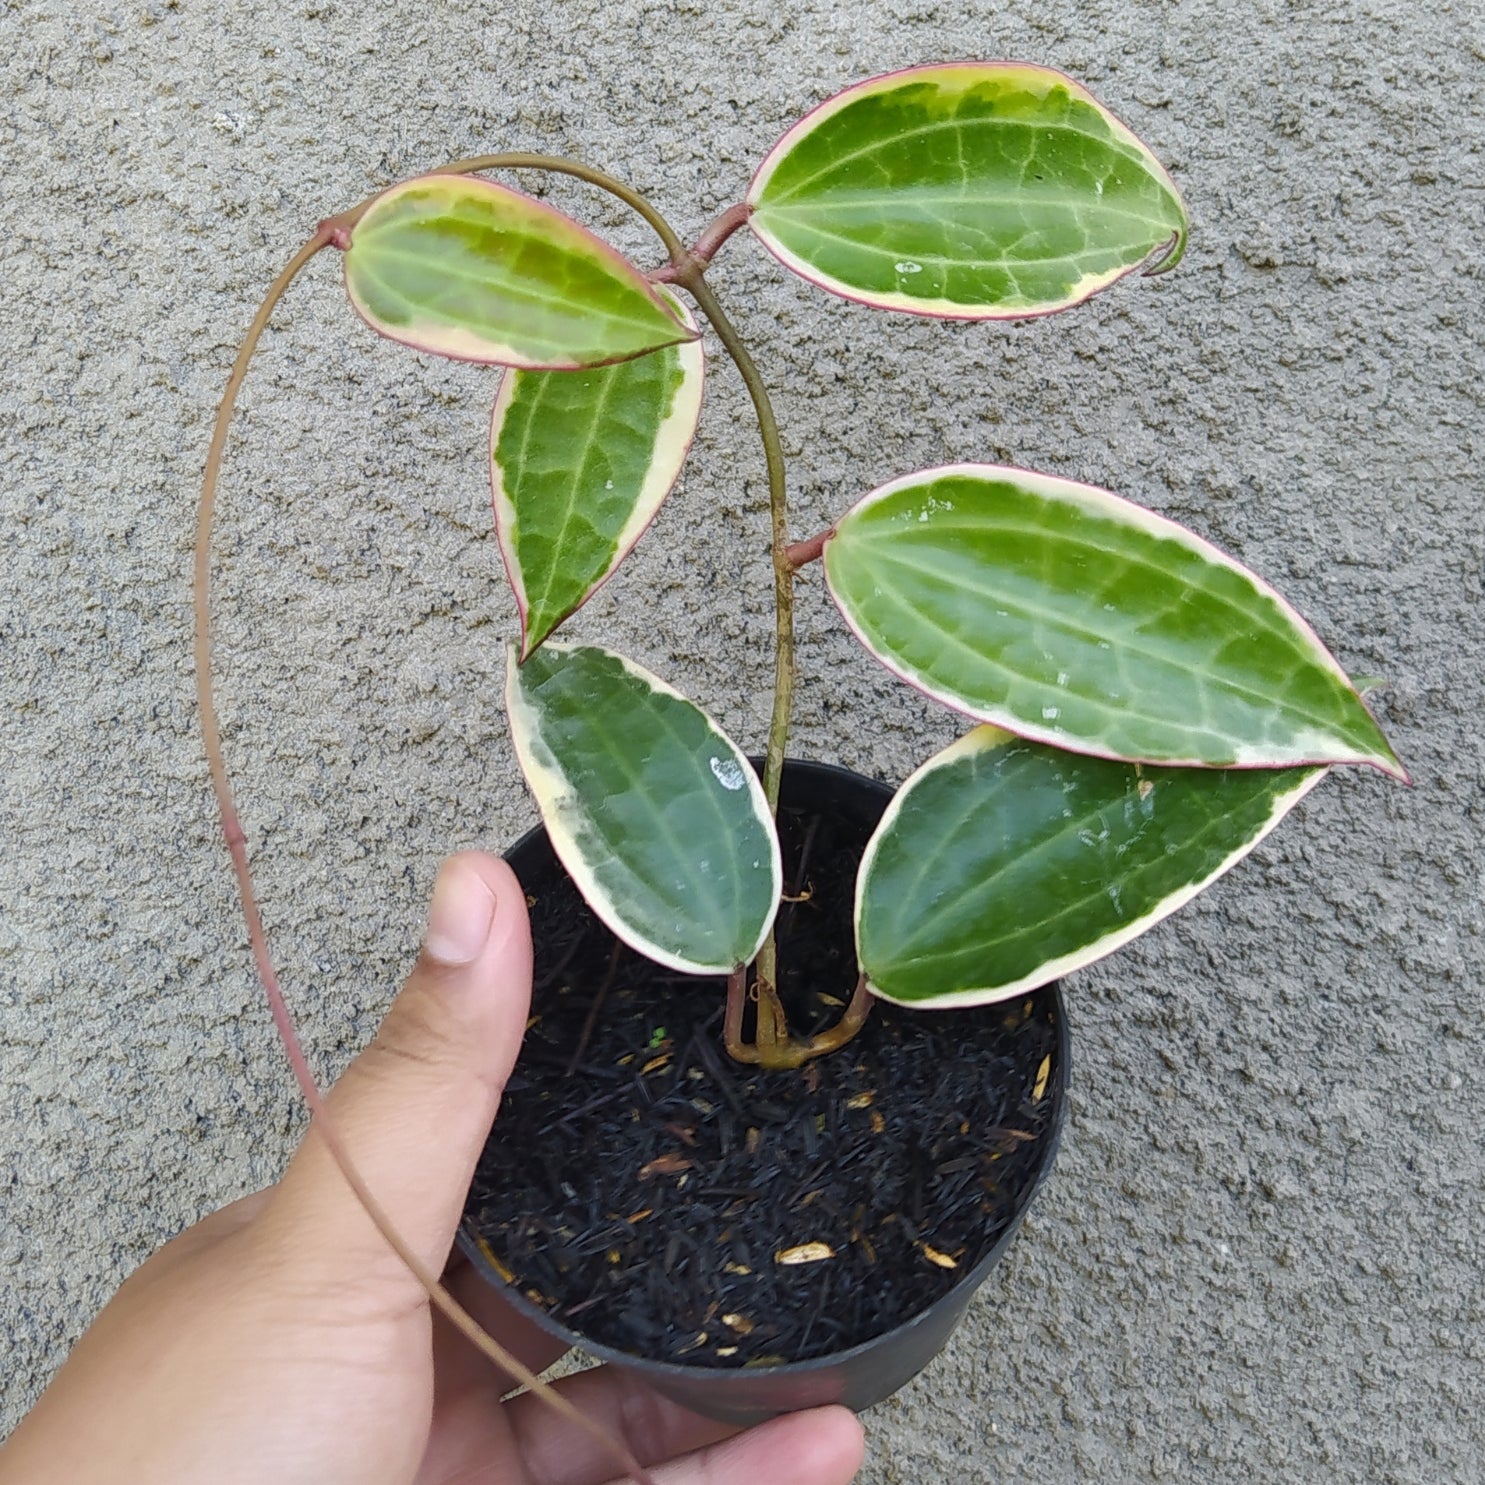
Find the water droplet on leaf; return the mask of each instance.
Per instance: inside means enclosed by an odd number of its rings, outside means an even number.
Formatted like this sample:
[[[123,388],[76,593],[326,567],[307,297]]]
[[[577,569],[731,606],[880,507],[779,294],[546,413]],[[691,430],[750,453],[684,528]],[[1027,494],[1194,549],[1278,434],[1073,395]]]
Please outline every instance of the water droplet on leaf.
[[[735,791],[743,787],[745,779],[742,767],[734,760],[714,756],[708,761],[711,771],[721,785],[730,791]]]

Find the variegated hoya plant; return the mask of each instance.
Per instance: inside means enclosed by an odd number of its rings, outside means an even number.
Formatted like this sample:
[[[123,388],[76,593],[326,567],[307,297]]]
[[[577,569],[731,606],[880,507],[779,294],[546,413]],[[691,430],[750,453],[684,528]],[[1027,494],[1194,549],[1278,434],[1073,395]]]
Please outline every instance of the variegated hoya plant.
[[[670,253],[665,267],[647,274],[552,207],[469,173],[476,161],[397,185],[333,226],[353,306],[375,330],[424,351],[503,366],[490,436],[495,524],[522,625],[508,656],[506,702],[516,752],[558,855],[599,917],[635,950],[678,971],[732,976],[726,1039],[735,1058],[786,1068],[840,1044],[863,1020],[871,995],[930,1008],[994,1002],[1091,962],[1165,917],[1249,851],[1334,763],[1402,770],[1351,681],[1297,614],[1263,581],[1185,529],[1099,488],[1011,468],[969,462],[909,474],[863,496],[819,539],[789,544],[783,478],[767,393],[703,277],[713,253],[744,224],[787,267],[823,288],[882,309],[953,319],[1021,318],[1067,309],[1134,271],[1165,272],[1183,255],[1188,221],[1175,185],[1148,148],[1080,86],[1058,72],[1031,65],[963,64],[914,68],[848,88],[789,129],[759,167],[746,196],[688,250],[633,193]],[[769,457],[780,626],[778,689],[764,779],[702,709],[631,660],[599,645],[559,643],[553,633],[618,568],[676,481],[702,408],[703,341],[679,290],[688,293],[742,367],[757,404]],[[795,571],[818,557],[839,612],[869,652],[906,681],[980,725],[914,773],[892,803],[862,860],[855,903],[861,984],[840,1028],[807,1041],[790,1035],[777,997],[770,934],[783,883],[774,819],[793,675],[791,587]],[[745,1003],[759,1006],[745,1041]]]
[[[513,744],[557,853],[599,917],[629,946],[678,971],[730,976],[724,1035],[733,1057],[769,1068],[791,1068],[850,1039],[876,996],[924,1008],[992,1003],[1092,962],[1164,918],[1249,852],[1333,765],[1358,763],[1406,776],[1352,682],[1297,613],[1260,578],[1185,529],[1109,492],[1061,478],[971,461],[908,474],[862,496],[823,534],[791,543],[779,436],[764,381],[705,277],[714,254],[737,229],[749,229],[784,266],[828,291],[882,309],[957,320],[1014,319],[1063,311],[1135,272],[1167,272],[1186,248],[1187,216],[1172,179],[1144,144],[1082,87],[1057,71],[1027,64],[963,63],[912,68],[848,88],[792,126],[763,160],[745,196],[688,246],[645,197],[597,169],[542,154],[483,155],[403,183],[322,224],[271,287],[232,370],[207,465],[196,552],[198,683],[207,753],[264,983],[318,1126],[379,1227],[455,1323],[522,1380],[534,1380],[450,1300],[381,1215],[323,1110],[272,972],[222,755],[210,678],[209,549],[217,476],[237,391],[271,310],[303,266],[325,247],[341,248],[350,301],[373,329],[423,351],[505,367],[494,402],[490,453],[496,530],[521,621],[507,658],[506,701]],[[704,348],[689,298],[739,368],[756,408],[767,463],[777,610],[775,695],[762,780],[716,722],[659,678],[610,648],[552,638],[637,543],[679,474],[701,411]],[[880,663],[977,725],[906,780],[867,847],[856,886],[859,986],[837,1027],[806,1039],[790,1033],[779,997],[771,930],[783,886],[775,814],[794,686],[793,581],[817,560],[846,624]],[[474,174],[498,169],[564,172],[616,195],[655,229],[667,261],[647,273],[553,207]]]

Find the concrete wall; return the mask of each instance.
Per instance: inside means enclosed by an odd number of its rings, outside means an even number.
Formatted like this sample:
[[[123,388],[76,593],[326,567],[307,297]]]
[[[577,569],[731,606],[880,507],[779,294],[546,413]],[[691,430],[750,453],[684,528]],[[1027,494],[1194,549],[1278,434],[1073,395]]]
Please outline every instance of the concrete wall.
[[[957,457],[1007,460],[1104,484],[1191,524],[1281,586],[1350,669],[1388,675],[1378,711],[1417,780],[1411,791],[1356,771],[1328,780],[1256,855],[1187,912],[1069,984],[1077,1048],[1075,1104],[1057,1177],[945,1358],[872,1418],[868,1482],[1479,1480],[1485,1398],[1482,1363],[1481,676],[1481,4],[1039,0],[827,4],[354,0],[234,8],[191,0],[16,0],[0,16],[0,345],[0,1026],[4,1423],[12,1423],[122,1275],[182,1224],[275,1176],[301,1117],[253,979],[195,736],[187,592],[193,505],[212,413],[237,340],[264,286],[319,218],[402,176],[481,149],[531,148],[576,154],[638,183],[688,232],[741,195],[755,162],[799,112],[860,76],[946,56],[1011,56],[1061,66],[1090,85],[1170,163],[1194,217],[1191,253],[1168,279],[1128,282],[1070,316],[1009,327],[947,327],[848,307],[790,279],[750,240],[729,244],[713,276],[777,388],[800,535],[891,474]],[[286,985],[327,1075],[367,1039],[411,957],[435,864],[454,847],[506,842],[532,818],[505,739],[497,678],[513,614],[490,533],[483,458],[492,373],[421,360],[373,337],[348,312],[327,258],[292,292],[251,378],[231,452],[217,547],[220,687],[230,755]],[[736,378],[718,364],[688,479],[623,573],[576,623],[659,669],[754,745],[766,719],[768,598],[761,463]],[[897,779],[957,728],[857,652],[812,579],[804,584],[798,751]],[[564,185],[551,195],[648,260],[645,237],[603,201]]]

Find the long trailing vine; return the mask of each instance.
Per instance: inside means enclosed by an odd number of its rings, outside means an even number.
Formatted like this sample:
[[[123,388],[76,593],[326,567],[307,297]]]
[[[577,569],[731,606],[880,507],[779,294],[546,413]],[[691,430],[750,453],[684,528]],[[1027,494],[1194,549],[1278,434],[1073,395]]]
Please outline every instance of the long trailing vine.
[[[323,220],[270,286],[244,336],[218,407],[199,499],[193,575],[194,651],[198,711],[205,755],[258,974],[278,1033],[314,1125],[347,1182],[383,1236],[448,1320],[496,1365],[539,1394],[568,1421],[598,1439],[640,1485],[654,1484],[629,1450],[546,1385],[478,1324],[404,1241],[360,1173],[326,1107],[287,1004],[273,962],[248,858],[247,845],[225,761],[213,683],[211,611],[211,547],[218,486],[236,401],[262,335],[281,299],[305,267],[326,247],[345,248],[356,225],[376,195],[349,210]],[[616,178],[579,162],[537,153],[514,152],[476,156],[452,162],[437,173],[467,175],[494,170],[542,170],[571,176],[609,192],[651,225],[669,258],[654,277],[681,284],[702,308],[744,380],[757,416],[767,468],[775,590],[777,651],[774,699],[768,736],[765,788],[771,809],[776,809],[791,712],[794,672],[793,574],[797,563],[789,558],[785,471],[778,427],[766,387],[749,352],[703,276],[709,259],[744,218],[737,209],[723,214],[690,250],[649,199]],[[776,956],[771,934],[759,957],[760,1041],[783,1042],[783,1013],[774,990]],[[728,1046],[748,1060],[760,1060],[741,1040],[743,987],[730,989]],[[862,990],[844,1024],[859,1025],[869,1005]]]

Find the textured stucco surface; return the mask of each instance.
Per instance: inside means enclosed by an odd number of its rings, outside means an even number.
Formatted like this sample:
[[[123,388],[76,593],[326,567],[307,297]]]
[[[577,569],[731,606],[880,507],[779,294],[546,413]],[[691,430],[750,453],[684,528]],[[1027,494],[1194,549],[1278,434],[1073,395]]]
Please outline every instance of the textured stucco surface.
[[[1479,1],[1008,0],[1006,4],[607,0],[603,5],[353,0],[247,7],[182,0],[14,0],[0,8],[0,347],[0,1334],[8,1427],[121,1277],[168,1234],[276,1174],[301,1117],[252,976],[194,731],[187,586],[193,503],[213,406],[259,292],[318,218],[401,176],[480,149],[570,152],[631,178],[689,232],[741,195],[753,164],[796,114],[856,77],[942,56],[1014,56],[1061,66],[1092,86],[1168,161],[1193,211],[1192,251],[1175,275],[1121,286],[1068,317],[1007,327],[951,327],[872,315],[793,282],[750,240],[729,245],[714,275],[777,388],[801,535],[892,474],[953,458],[1003,459],[1104,484],[1191,524],[1280,585],[1351,669],[1390,676],[1377,707],[1417,786],[1354,772],[1328,780],[1253,858],[1177,919],[1070,983],[1077,1090],[1058,1173],[945,1358],[871,1418],[867,1481],[1467,1481],[1485,1478],[1485,1032],[1481,1021],[1482,815],[1481,261],[1485,12]],[[483,447],[492,373],[426,361],[376,339],[347,312],[328,258],[293,290],[250,380],[230,458],[217,546],[220,683],[229,749],[284,979],[326,1074],[368,1038],[412,954],[436,862],[455,847],[506,842],[531,821],[498,706],[500,643],[513,618],[489,529]],[[766,711],[767,584],[760,461],[735,376],[718,368],[684,489],[574,632],[609,635],[757,745]],[[897,779],[957,728],[858,653],[810,580],[803,584],[798,751]],[[645,238],[606,203],[565,185],[551,194],[648,259]]]

